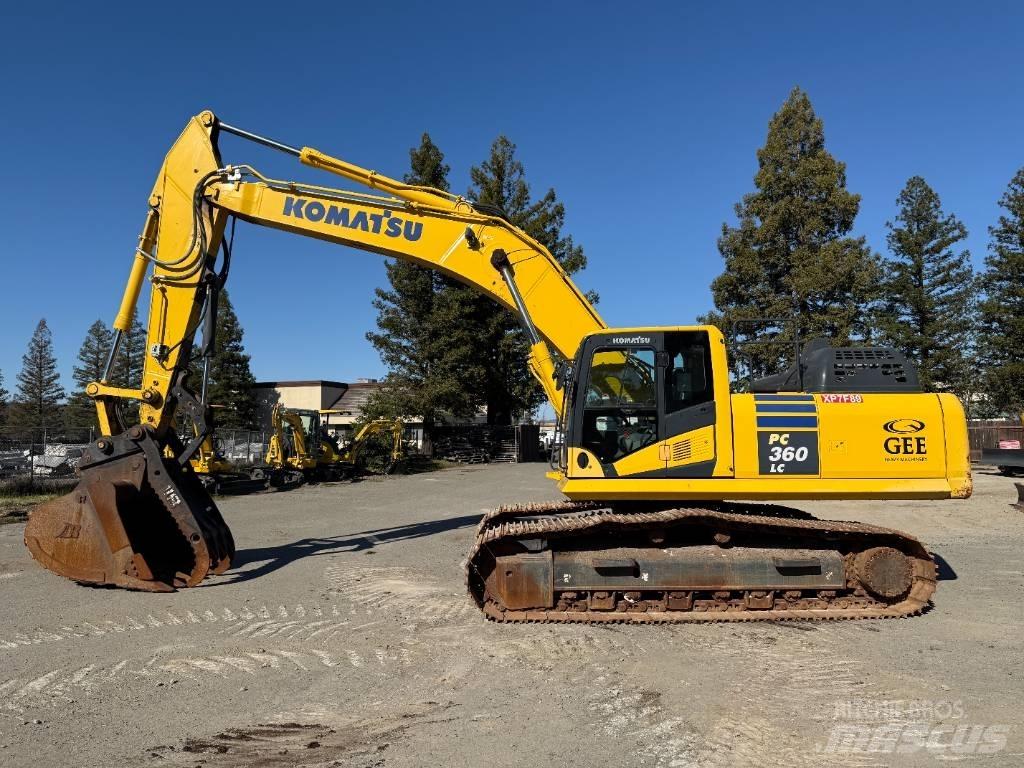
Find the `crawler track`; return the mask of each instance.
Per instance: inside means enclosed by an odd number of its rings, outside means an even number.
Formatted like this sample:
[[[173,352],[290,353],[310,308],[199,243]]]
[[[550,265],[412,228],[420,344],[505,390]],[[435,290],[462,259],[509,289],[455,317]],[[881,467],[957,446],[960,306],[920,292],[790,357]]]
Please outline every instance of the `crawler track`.
[[[465,568],[470,596],[489,619],[508,622],[654,623],[869,619],[898,618],[919,614],[928,604],[936,586],[935,565],[920,541],[896,530],[859,523],[819,520],[796,510],[768,505],[725,504],[703,507],[629,509],[592,503],[563,502],[548,504],[499,507],[482,518]],[[649,590],[592,593],[554,589],[551,606],[515,610],[507,608],[487,583],[497,556],[522,550],[524,545],[537,549],[579,548],[585,540],[614,542],[625,537],[665,531],[687,535],[694,531],[713,531],[731,541],[757,542],[765,538],[792,548],[825,547],[842,552],[846,588],[823,590],[711,590],[680,592]],[[905,586],[889,597],[861,582],[860,574],[874,553],[900,552],[906,559],[893,556],[907,571]],[[604,609],[594,610],[594,596],[600,596]]]

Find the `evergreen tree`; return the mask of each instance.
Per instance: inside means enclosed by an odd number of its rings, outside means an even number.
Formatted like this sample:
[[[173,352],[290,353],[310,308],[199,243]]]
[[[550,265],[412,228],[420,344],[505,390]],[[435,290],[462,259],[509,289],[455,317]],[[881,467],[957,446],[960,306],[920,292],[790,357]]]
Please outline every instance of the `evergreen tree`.
[[[95,402],[84,391],[89,382],[100,381],[104,373],[106,361],[112,340],[113,334],[101,320],[96,320],[89,328],[77,356],[78,364],[73,367],[73,378],[77,386],[76,391],[69,396],[65,414],[65,422],[69,428],[84,429],[97,426]]]
[[[118,386],[128,388],[140,388],[146,350],[146,329],[139,323],[137,310],[134,310],[128,330],[123,333],[114,364],[112,375],[112,381]]]
[[[436,271],[401,260],[389,261],[386,266],[390,289],[377,289],[373,305],[378,310],[377,331],[367,332],[366,337],[378,351],[390,373],[364,410],[373,417],[420,416],[428,434],[442,411],[461,416],[471,415],[478,404],[466,380],[481,376],[474,340],[458,321],[463,286]],[[447,190],[449,166],[444,162],[444,154],[425,132],[418,147],[410,149],[410,172],[404,176],[407,183]]]
[[[826,151],[822,119],[817,117],[806,93],[796,87],[769,123],[766,145],[757,151],[758,171],[754,179],[756,190],[744,196],[736,208],[738,226],[723,225],[717,248],[725,262],[725,272],[713,281],[712,292],[716,309],[700,320],[718,325],[734,345],[738,339],[758,341],[733,350],[734,372],[740,357],[755,377],[780,370],[790,358],[790,344],[776,343],[791,337],[786,331],[756,324],[766,318],[785,319],[787,326],[797,326],[802,340],[821,336],[838,345],[870,334],[870,308],[879,274],[877,260],[862,238],[849,237],[861,198],[846,189],[845,165]],[[756,322],[735,327],[737,320]]]
[[[586,268],[586,257],[581,246],[575,244],[571,237],[563,234],[565,211],[553,188],[537,200],[532,200],[523,165],[515,156],[516,146],[506,136],[499,136],[492,144],[489,158],[479,166],[471,168],[471,187],[468,194],[478,202],[502,210],[509,220],[547,248],[569,274]],[[496,307],[493,301],[475,292],[466,302],[473,308],[466,315],[477,341],[477,354],[485,364],[482,398],[486,406],[488,424],[509,424],[516,415],[529,412],[543,401],[543,393],[524,364],[529,351],[529,342],[516,317],[509,311]]]
[[[4,382],[2,371],[0,371],[0,427],[2,427],[6,424],[9,392],[3,387],[3,380]]]
[[[137,310],[133,310],[132,317],[128,328],[122,335],[114,362],[110,383],[119,387],[137,389],[141,388],[142,375],[146,352],[146,329],[139,323]],[[139,421],[139,403],[134,400],[123,403],[119,412],[127,427]]]
[[[1024,410],[1024,167],[1016,173],[999,203],[1005,212],[999,217],[998,224],[990,229],[991,240],[982,281],[985,297],[980,306],[980,355],[986,368],[985,389],[990,409],[1003,415],[1015,416]]]
[[[57,426],[61,420],[61,410],[60,401],[65,398],[52,345],[52,336],[45,319],[41,319],[37,325],[26,351],[22,358],[22,368],[17,377],[18,384],[14,407],[11,414],[11,421],[17,426],[30,431]]]
[[[508,424],[516,414],[532,410],[544,397],[525,366],[529,346],[516,317],[473,289],[433,271],[400,262],[388,265],[390,290],[377,290],[378,331],[366,334],[390,370],[384,385],[367,406],[368,415],[423,415],[427,429],[441,411],[465,417],[486,406],[488,423]],[[488,161],[471,170],[472,185],[469,194],[479,202],[502,210],[514,223],[547,247],[570,274],[586,266],[583,249],[563,232],[565,210],[553,189],[537,200],[532,200],[522,165],[515,157],[515,145],[502,136],[493,143]],[[441,152],[425,133],[418,148],[410,150],[411,170],[406,182],[448,190],[447,174],[449,169]]]
[[[889,230],[887,241],[892,258],[884,260],[877,325],[883,341],[896,347],[916,363],[923,388],[927,391],[951,391],[966,399],[970,390],[973,371],[969,365],[976,298],[976,286],[968,251],[954,248],[967,237],[966,227],[953,215],[943,213],[939,197],[923,178],[916,176],[909,179],[897,200],[899,211],[895,221],[887,223]]]
[[[220,293],[216,323],[216,349],[211,358],[207,394],[207,403],[223,406],[215,411],[215,422],[218,427],[243,428],[254,428],[257,422],[257,403],[253,388],[255,381],[250,369],[250,356],[245,353],[243,342],[244,333],[226,290]],[[200,385],[197,379],[195,386]]]

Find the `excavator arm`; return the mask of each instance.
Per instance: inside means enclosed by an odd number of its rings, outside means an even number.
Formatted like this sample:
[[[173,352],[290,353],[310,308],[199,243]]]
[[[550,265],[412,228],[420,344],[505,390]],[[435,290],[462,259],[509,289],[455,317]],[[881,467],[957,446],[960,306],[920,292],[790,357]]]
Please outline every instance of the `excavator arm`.
[[[115,335],[104,377],[85,390],[96,401],[103,437],[85,451],[79,464],[82,480],[73,493],[36,508],[25,532],[26,543],[33,555],[50,570],[79,581],[161,591],[197,584],[209,573],[227,569],[235,550],[232,535],[189,464],[213,429],[213,415],[205,399],[205,366],[213,346],[218,297],[231,269],[231,241],[224,233],[233,218],[416,263],[437,270],[475,288],[518,315],[530,338],[529,366],[559,415],[564,408],[557,363],[571,359],[585,336],[606,326],[549,251],[497,211],[439,190],[406,184],[309,148],[292,147],[223,123],[207,110],[191,119],[168,153],[158,174],[114,326]],[[267,178],[250,165],[223,165],[218,147],[219,135],[227,132],[296,157],[300,162],[369,188],[372,192],[356,192]],[[122,335],[128,329],[148,274],[151,286],[147,326],[147,350],[139,389],[114,387],[108,381]],[[172,425],[180,412],[197,428],[186,445],[179,439]],[[128,426],[119,417],[127,400],[139,401],[140,424]],[[189,364],[196,359],[204,360],[204,379],[198,387],[188,384]],[[192,343],[202,327],[202,345],[196,354]]]
[[[347,463],[355,465],[359,458],[360,453],[367,441],[376,434],[390,431],[392,440],[390,463],[393,464],[401,459],[403,451],[403,436],[405,425],[401,419],[375,419],[363,425],[354,436],[351,443],[343,451],[341,459]]]

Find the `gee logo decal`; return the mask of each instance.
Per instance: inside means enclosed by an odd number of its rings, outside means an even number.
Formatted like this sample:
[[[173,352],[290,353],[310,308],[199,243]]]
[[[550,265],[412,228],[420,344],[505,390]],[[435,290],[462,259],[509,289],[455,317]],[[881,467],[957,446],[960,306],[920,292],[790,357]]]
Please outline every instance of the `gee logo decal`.
[[[914,419],[895,419],[885,423],[883,426],[886,432],[897,434],[912,434],[922,431],[925,427],[924,422]]]
[[[885,452],[895,458],[887,459],[887,461],[926,461],[927,447],[926,437],[918,434],[925,429],[925,423],[917,419],[903,418],[890,420],[883,425],[883,429],[892,436],[884,439],[883,446]]]

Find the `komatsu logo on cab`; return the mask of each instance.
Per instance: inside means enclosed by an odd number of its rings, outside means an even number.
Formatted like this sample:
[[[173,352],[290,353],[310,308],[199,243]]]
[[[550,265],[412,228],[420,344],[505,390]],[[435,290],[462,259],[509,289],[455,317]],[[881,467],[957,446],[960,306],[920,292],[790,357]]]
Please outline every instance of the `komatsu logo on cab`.
[[[637,335],[635,336],[619,336],[611,338],[611,342],[615,344],[651,344],[651,337]]]
[[[349,208],[337,205],[326,205],[319,201],[313,201],[287,196],[285,200],[283,214],[295,218],[378,234],[393,238],[402,237],[411,243],[420,239],[423,226],[421,222],[407,221],[387,210],[377,213],[369,214],[364,211],[357,211],[353,214]]]

